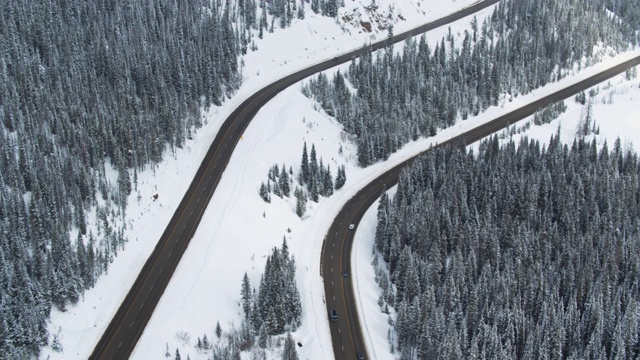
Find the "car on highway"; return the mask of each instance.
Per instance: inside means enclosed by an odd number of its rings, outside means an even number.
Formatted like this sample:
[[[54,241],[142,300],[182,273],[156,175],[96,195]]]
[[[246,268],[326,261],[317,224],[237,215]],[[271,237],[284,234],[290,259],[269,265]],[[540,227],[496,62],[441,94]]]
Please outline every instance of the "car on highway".
[[[342,274],[343,277],[346,278],[348,277],[348,272],[347,271],[343,271]]]
[[[339,57],[335,57],[331,60],[336,61],[340,60],[337,58]]]
[[[350,224],[349,226],[349,230],[353,230],[355,228],[355,224]]]
[[[360,360],[365,360],[365,356],[363,352],[359,351],[357,351],[356,354],[357,359]]]
[[[338,317],[337,313],[335,309],[333,309],[332,311],[331,309],[330,315],[330,319],[332,322],[336,322],[338,321]]]

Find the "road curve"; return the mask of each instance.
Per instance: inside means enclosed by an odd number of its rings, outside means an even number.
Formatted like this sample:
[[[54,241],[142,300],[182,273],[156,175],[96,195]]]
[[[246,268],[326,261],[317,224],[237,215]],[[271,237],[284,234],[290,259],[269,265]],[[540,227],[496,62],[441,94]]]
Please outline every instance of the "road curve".
[[[364,339],[359,325],[359,319],[351,277],[343,278],[342,271],[350,271],[351,245],[353,241],[354,231],[348,229],[349,224],[357,225],[371,205],[377,200],[383,190],[396,184],[402,169],[414,161],[422,152],[384,173],[368,184],[346,203],[334,220],[326,235],[321,262],[321,268],[323,272],[327,311],[334,309],[338,312],[339,321],[330,323],[333,345],[336,359],[355,359],[356,351],[362,351],[368,360]],[[524,118],[533,114],[539,109],[557,101],[565,99],[623,72],[629,68],[640,64],[640,55],[621,64],[603,71],[589,78],[555,92],[499,117],[465,133],[452,138],[437,146],[460,143],[471,144]]]
[[[362,48],[314,65],[287,76],[263,88],[244,101],[223,123],[189,187],[153,251],[91,354],[89,359],[125,359],[129,357],[154,311],[190,241],[193,236],[226,167],[233,151],[245,129],[262,106],[284,89],[309,76],[360,56],[369,49]],[[369,45],[372,50],[380,49],[388,44],[400,42],[410,36],[436,28],[476,12],[500,1],[498,0],[487,0],[475,4],[456,13],[379,42]]]

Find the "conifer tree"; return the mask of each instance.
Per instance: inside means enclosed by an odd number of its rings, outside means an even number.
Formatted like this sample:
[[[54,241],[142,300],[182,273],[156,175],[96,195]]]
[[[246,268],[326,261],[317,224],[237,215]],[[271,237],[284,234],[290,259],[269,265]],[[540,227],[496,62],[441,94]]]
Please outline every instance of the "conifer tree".
[[[346,170],[344,165],[338,167],[338,170],[335,183],[335,189],[338,190],[343,187],[346,182]]]
[[[306,184],[309,182],[310,178],[310,172],[308,155],[306,142],[304,142],[301,162],[300,169],[301,169],[299,181],[302,184]]]
[[[282,360],[298,360],[299,358],[297,353],[295,341],[293,339],[290,333],[287,333],[287,335],[285,339],[284,347],[282,355]]]
[[[268,190],[267,187],[264,182],[262,182],[260,188],[260,196],[265,202],[270,203],[271,201],[270,195]]]
[[[311,187],[315,182],[317,187],[318,176],[319,174],[319,170],[316,152],[315,148],[315,144],[312,144],[311,151],[309,157],[309,178],[307,183],[309,192],[311,191]],[[313,200],[316,201],[318,200]]]
[[[241,295],[241,300],[244,314],[246,319],[250,318],[251,309],[252,295],[251,291],[250,282],[247,273],[245,272],[242,280]]]
[[[279,177],[279,186],[282,191],[282,194],[287,197],[289,197],[290,193],[290,183],[289,176],[284,165],[284,163]]]
[[[296,187],[295,191],[294,192],[296,199],[296,213],[299,217],[303,216],[306,210],[306,205],[307,197],[303,189]]]

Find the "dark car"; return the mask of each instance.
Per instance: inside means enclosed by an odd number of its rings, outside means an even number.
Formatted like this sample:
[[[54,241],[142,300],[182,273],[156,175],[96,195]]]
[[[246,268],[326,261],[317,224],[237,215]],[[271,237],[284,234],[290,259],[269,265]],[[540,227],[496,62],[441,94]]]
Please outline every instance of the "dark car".
[[[336,61],[340,60],[339,59],[338,57],[335,57],[331,60]]]
[[[363,352],[358,351],[356,354],[358,360],[365,360],[365,356]]]
[[[346,278],[348,277],[348,272],[347,271],[343,271],[342,274],[343,277]]]
[[[336,310],[331,310],[330,315],[330,320],[333,322],[337,322],[338,320],[338,316]]]

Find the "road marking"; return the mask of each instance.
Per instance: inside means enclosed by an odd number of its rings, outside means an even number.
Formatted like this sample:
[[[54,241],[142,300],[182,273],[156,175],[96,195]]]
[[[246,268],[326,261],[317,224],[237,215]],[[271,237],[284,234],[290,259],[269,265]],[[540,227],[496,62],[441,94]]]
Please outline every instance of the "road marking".
[[[341,332],[340,328],[339,327],[338,329],[339,335]]]
[[[335,302],[335,295],[333,295],[333,299]]]
[[[131,328],[133,324],[133,321],[131,322],[129,327]]]
[[[344,353],[344,347],[345,346],[341,345],[342,350]]]
[[[140,306],[140,310],[143,308],[144,304],[143,302]]]
[[[331,282],[332,286],[334,286],[334,282],[333,281]]]
[[[198,204],[200,202],[200,198],[198,197],[196,201]]]
[[[118,348],[120,348],[123,342],[121,341],[119,344]]]
[[[331,268],[331,272],[333,272],[333,268]]]
[[[335,247],[335,243],[334,244],[333,242],[332,247]]]

